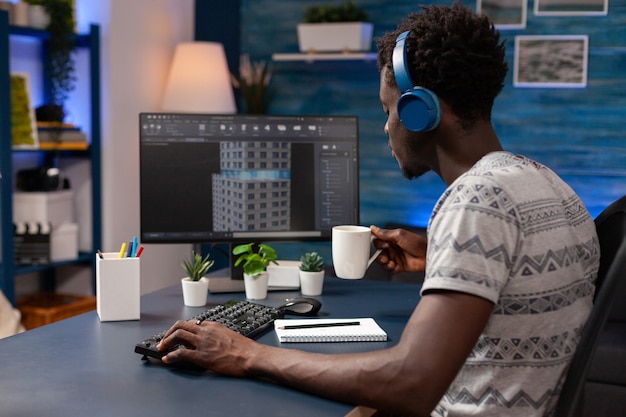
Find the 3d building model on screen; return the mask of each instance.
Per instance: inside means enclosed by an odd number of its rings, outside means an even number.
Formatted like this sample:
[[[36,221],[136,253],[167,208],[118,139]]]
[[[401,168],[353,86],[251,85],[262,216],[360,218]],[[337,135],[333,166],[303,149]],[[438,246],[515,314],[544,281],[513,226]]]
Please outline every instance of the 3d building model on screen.
[[[291,170],[291,146],[290,142],[268,141],[220,141],[220,174],[212,174],[213,198],[213,223],[215,231],[256,231],[260,230],[277,231],[290,230]]]
[[[333,226],[339,224],[359,224],[358,120],[355,116],[322,115],[281,115],[141,113],[139,118],[140,144],[140,197],[141,241],[145,243],[241,243],[275,241],[330,240]]]

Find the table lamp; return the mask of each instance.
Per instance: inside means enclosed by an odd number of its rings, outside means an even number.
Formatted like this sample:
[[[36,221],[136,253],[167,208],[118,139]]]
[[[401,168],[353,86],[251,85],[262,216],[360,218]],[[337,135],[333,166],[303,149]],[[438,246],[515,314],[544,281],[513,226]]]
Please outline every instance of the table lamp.
[[[212,42],[185,42],[177,45],[169,74],[165,92],[162,103],[162,110],[172,112],[230,114],[236,113],[236,106],[223,44]]]

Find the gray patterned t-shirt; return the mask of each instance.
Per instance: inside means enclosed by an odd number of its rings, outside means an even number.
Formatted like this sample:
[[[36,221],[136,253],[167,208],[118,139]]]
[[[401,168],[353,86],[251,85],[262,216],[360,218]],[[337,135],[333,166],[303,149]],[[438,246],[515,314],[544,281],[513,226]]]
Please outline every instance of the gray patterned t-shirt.
[[[548,168],[526,158],[503,152],[496,152],[487,155],[451,185],[437,202],[428,226],[428,244],[426,274],[422,292],[445,289],[473,294],[488,299],[495,304],[491,318],[463,367],[433,413],[438,416],[549,416],[553,414],[565,373],[580,337],[580,332],[590,312],[599,260],[599,245],[593,222],[582,202],[571,189]]]

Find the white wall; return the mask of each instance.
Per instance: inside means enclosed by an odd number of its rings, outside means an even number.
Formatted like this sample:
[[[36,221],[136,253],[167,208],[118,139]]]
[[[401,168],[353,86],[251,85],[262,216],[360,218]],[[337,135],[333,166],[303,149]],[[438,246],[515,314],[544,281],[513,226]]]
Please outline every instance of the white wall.
[[[171,58],[176,44],[193,38],[193,18],[194,0],[77,0],[77,16],[80,31],[86,31],[89,23],[101,24],[102,131],[103,219],[103,251],[118,251],[121,243],[140,234],[138,114],[143,111],[158,111]],[[191,245],[146,245],[141,258],[141,292],[146,293],[178,282],[183,275],[179,262],[190,254]]]

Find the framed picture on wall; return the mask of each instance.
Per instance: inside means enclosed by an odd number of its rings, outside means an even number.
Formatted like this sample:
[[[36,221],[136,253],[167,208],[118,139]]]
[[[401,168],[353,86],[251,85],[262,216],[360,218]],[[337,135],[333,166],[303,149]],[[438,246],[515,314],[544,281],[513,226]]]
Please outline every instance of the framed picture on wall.
[[[477,0],[477,13],[487,15],[497,29],[522,29],[526,28],[527,12],[527,0]]]
[[[12,147],[17,148],[38,148],[38,134],[35,115],[30,90],[29,74],[25,72],[13,72],[10,76],[10,92],[11,114],[11,133]]]
[[[534,14],[537,15],[567,16],[576,15],[608,15],[608,0],[535,0],[534,5]]]
[[[514,87],[548,87],[557,88],[586,87],[587,81],[588,51],[588,35],[549,35],[545,36],[525,35],[515,36],[514,73]]]

